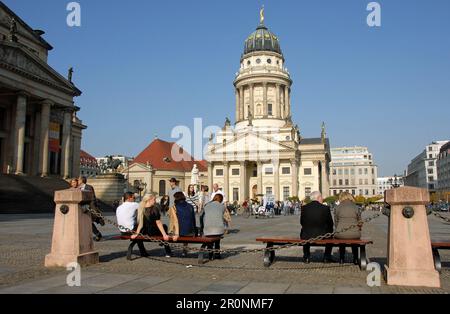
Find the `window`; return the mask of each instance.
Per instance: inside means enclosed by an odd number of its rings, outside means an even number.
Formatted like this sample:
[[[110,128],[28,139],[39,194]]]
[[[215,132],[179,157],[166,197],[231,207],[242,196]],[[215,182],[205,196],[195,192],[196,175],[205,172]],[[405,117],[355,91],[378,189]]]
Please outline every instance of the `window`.
[[[428,165],[430,166],[434,166],[434,161],[429,161]]]
[[[166,195],[166,181],[164,180],[160,180],[159,183],[159,196],[163,196]]]
[[[265,174],[268,175],[273,175],[273,169],[272,167],[268,167],[266,168],[265,169]]]
[[[429,176],[428,179],[428,181],[434,181],[434,176]]]
[[[251,61],[249,61],[251,60],[247,61],[247,65],[251,65]]]
[[[364,168],[364,174],[367,175],[368,173],[368,169],[366,168]]]
[[[333,169],[332,172],[333,175],[336,175],[337,174],[336,169]]]
[[[347,179],[345,179],[345,185],[348,186],[349,184],[349,180]]]
[[[361,189],[359,189],[359,195],[363,195],[363,190]]]
[[[373,193],[371,194],[375,195],[376,194],[375,189],[373,189]]]
[[[355,175],[355,169],[352,168],[350,171],[351,176],[352,175]]]
[[[365,195],[369,195],[369,190],[367,188],[365,191]]]
[[[372,174],[374,174],[375,170],[374,172],[374,168],[372,168]]]
[[[343,184],[343,180],[341,179],[339,179],[339,186],[342,186]]]
[[[434,190],[434,184],[429,184],[429,190]]]
[[[311,187],[305,187],[305,197],[310,197],[311,193]]]
[[[349,175],[349,169],[345,169],[344,172],[345,175]]]
[[[312,175],[312,169],[310,168],[304,168],[304,175]]]
[[[431,151],[433,150],[431,146],[429,146],[428,149],[428,151],[432,152]]]
[[[337,190],[333,190],[333,195],[336,196],[337,196]]]
[[[432,154],[429,154],[429,157],[430,159],[434,157],[433,156]]]
[[[273,194],[273,190],[272,187],[266,187],[266,194],[268,195],[272,195]]]
[[[233,188],[233,201],[239,201],[239,188]]]
[[[273,111],[272,104],[268,104],[268,116],[272,116],[273,115]]]
[[[271,59],[267,59],[267,63],[270,64],[272,63],[272,60]]]
[[[434,173],[434,169],[433,168],[429,168],[428,170],[428,174],[433,174]]]
[[[290,174],[290,167],[282,167],[282,174]]]
[[[343,174],[342,169],[339,169],[338,172],[339,175],[342,175]]]
[[[358,174],[361,175],[362,175],[362,170],[360,167],[358,170]]]
[[[290,196],[290,187],[283,187],[283,200],[286,201]]]
[[[224,172],[223,169],[216,169],[216,176],[223,176]]]
[[[256,61],[257,64],[260,64],[261,63],[261,59],[258,58]]]
[[[353,189],[352,191],[352,195],[355,196],[356,194],[356,190]]]
[[[333,186],[336,186],[337,182],[337,181],[335,178],[333,181]]]
[[[232,175],[235,176],[239,176],[240,174],[240,169],[232,169]]]
[[[372,179],[372,185],[375,185],[375,179]]]

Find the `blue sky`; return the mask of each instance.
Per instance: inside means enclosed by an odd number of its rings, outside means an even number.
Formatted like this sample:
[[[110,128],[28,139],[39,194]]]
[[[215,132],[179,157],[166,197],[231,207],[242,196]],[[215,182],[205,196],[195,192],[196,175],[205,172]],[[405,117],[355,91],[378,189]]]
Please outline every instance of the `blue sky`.
[[[288,68],[294,83],[292,90],[293,120],[299,124],[303,137],[319,137],[323,120],[332,146],[366,145],[373,153],[381,175],[401,173],[411,159],[421,151],[428,142],[450,139],[450,0],[402,0],[378,1],[382,8],[382,28],[369,28],[366,23],[368,0],[335,1],[331,0],[276,1],[230,0],[151,1],[143,0],[125,1],[81,0],[81,28],[69,28],[66,23],[68,0],[2,0],[32,27],[46,31],[45,37],[55,48],[49,55],[49,64],[65,76],[70,65],[75,68],[74,81],[84,94],[75,103],[82,108],[79,116],[88,127],[84,134],[83,148],[94,155],[117,154],[136,155],[151,142],[155,134],[169,141],[172,128],[178,125],[193,126],[194,117],[202,117],[205,125],[223,125],[226,116],[234,120],[235,98],[232,82],[238,68],[244,40],[259,24],[259,9],[263,3],[266,9],[266,25],[279,37]]]

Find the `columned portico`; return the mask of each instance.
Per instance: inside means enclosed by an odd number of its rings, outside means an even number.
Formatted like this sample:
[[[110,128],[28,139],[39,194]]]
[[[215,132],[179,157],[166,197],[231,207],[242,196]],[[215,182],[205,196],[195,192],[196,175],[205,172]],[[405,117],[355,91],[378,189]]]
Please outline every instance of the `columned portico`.
[[[263,166],[262,161],[257,161],[257,194],[262,194],[263,192]]]
[[[280,189],[280,182],[279,165],[279,161],[277,160],[276,159],[273,163],[274,170],[275,192],[274,190],[275,199],[277,200],[281,200]]]
[[[296,160],[295,159],[291,159],[290,164],[291,162],[292,176],[292,195],[294,196],[298,196],[298,164]]]
[[[25,141],[26,114],[27,106],[27,97],[24,93],[17,94],[16,111],[15,127],[16,133],[15,142],[16,144],[14,157],[15,165],[15,174],[22,175],[23,173]]]
[[[240,185],[240,201],[242,202],[248,198],[248,191],[247,193],[248,187],[247,168],[247,161],[241,161],[240,164],[240,178],[241,176]]]
[[[48,100],[44,100],[41,105],[41,122],[40,143],[40,147],[39,151],[40,159],[39,172],[43,178],[44,177],[48,176],[48,168],[49,160],[48,162],[49,152],[49,133],[50,113],[52,102]]]
[[[226,200],[230,200],[232,199],[229,193],[229,162],[225,162],[223,163],[224,167],[224,189],[225,197],[228,199]]]

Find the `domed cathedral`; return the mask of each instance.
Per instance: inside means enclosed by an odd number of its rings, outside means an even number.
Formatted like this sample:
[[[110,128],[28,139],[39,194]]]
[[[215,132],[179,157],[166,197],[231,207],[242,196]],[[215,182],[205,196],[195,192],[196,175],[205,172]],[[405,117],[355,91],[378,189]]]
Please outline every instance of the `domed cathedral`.
[[[267,28],[264,18],[264,8],[260,12],[260,23],[254,32],[247,37],[244,44],[244,51],[240,60],[240,67],[234,81],[236,100],[235,123],[232,128],[231,122],[227,117],[223,130],[210,137],[207,152],[209,187],[216,183],[223,189],[228,201],[243,201],[263,195],[273,195],[276,200],[285,200],[291,197],[306,198],[313,191],[320,190],[325,197],[329,195],[329,174],[330,148],[323,123],[321,138],[302,138],[299,127],[292,122],[291,107],[291,87],[293,82],[285,65],[285,60],[278,37]]]

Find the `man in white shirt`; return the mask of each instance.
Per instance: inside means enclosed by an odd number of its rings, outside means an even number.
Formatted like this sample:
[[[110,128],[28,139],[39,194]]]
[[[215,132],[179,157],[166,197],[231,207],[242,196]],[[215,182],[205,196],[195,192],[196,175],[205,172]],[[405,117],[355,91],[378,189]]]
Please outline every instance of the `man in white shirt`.
[[[139,206],[139,204],[135,202],[135,198],[134,194],[130,192],[126,192],[124,195],[124,203],[117,208],[116,213],[118,225],[122,227],[118,229],[123,233],[129,233],[125,228],[130,230],[134,230],[136,226],[137,215],[137,211]]]
[[[220,194],[224,197],[223,198],[222,204],[225,204],[226,203],[226,199],[225,194],[221,189],[220,191],[218,184],[214,184],[213,186],[213,190],[211,195],[210,198],[212,200],[216,194]]]
[[[137,213],[139,204],[135,202],[135,197],[134,193],[130,192],[126,192],[124,195],[124,203],[118,207],[116,211],[117,221],[120,230],[122,235],[129,236],[133,235],[134,233],[129,231],[135,231],[137,227]],[[140,252],[141,257],[145,257],[149,256],[145,248],[142,240],[134,239],[132,243],[131,252],[134,245],[137,244]],[[131,259],[131,256],[127,256],[128,259]]]

